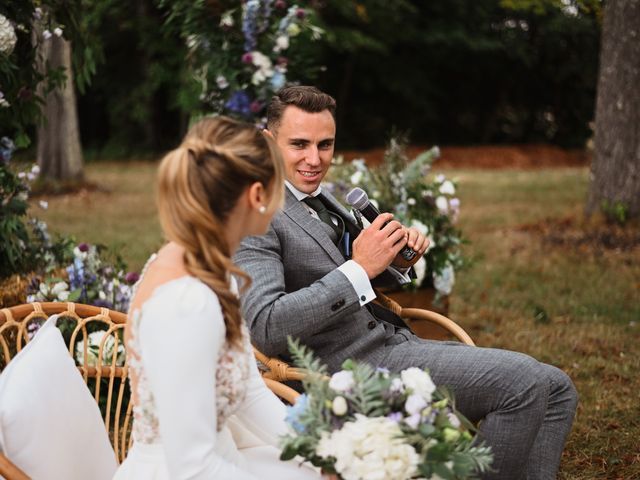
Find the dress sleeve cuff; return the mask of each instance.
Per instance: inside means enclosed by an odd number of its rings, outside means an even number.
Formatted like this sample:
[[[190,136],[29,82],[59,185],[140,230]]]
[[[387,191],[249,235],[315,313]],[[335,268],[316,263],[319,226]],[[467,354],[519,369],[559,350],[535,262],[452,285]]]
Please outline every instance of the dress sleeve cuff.
[[[362,306],[370,302],[376,298],[376,296],[374,292],[370,281],[364,269],[356,262],[352,260],[348,260],[338,268],[347,278],[352,285],[358,297],[361,306]]]

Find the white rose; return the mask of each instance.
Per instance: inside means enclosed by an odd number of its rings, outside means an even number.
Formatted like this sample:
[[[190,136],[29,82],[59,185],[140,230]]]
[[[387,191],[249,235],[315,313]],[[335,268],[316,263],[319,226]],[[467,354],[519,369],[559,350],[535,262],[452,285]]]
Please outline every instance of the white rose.
[[[232,15],[233,11],[234,10],[229,10],[222,15],[219,25],[225,27],[232,27],[234,24],[234,20]]]
[[[67,290],[68,290],[68,285],[65,281],[60,281],[53,285],[53,286],[50,291],[51,294],[57,297],[61,293]]]
[[[106,331],[95,331],[87,336],[87,366],[96,366],[98,362],[100,345],[103,344],[102,357],[102,364],[106,365],[110,365],[113,360],[115,341],[113,334],[107,335]],[[84,340],[80,340],[76,343],[75,354],[76,361],[81,365],[84,365]],[[115,366],[123,366],[125,359],[125,350],[122,342],[118,342],[117,355],[115,361]]]
[[[453,286],[455,282],[455,272],[453,268],[450,264],[447,264],[439,275],[434,275],[434,286],[438,292],[444,295],[448,295],[451,293]]]
[[[341,396],[334,397],[332,404],[332,409],[333,413],[337,416],[342,416],[346,414],[348,409],[348,406],[345,398]]]
[[[415,414],[419,414],[427,405],[427,403],[421,395],[413,393],[415,394],[410,394],[405,403],[405,411],[411,415]]]
[[[440,193],[447,195],[454,195],[455,193],[455,187],[454,185],[451,181],[447,180],[443,182],[439,189]]]
[[[422,396],[426,402],[430,402],[432,398],[432,395],[436,388],[431,378],[428,373],[421,369],[416,367],[413,367],[402,371],[400,375],[405,388],[410,389],[415,394]]]
[[[336,391],[342,392],[347,391],[354,385],[353,372],[343,370],[333,374],[329,382],[329,387]]]
[[[344,480],[380,480],[390,478],[412,478],[417,472],[417,466],[420,459],[414,448],[404,442],[402,438],[402,432],[396,423],[385,417],[368,418],[356,413],[356,421],[348,422],[339,430],[334,431],[329,434],[323,433],[315,453],[324,458],[331,456],[336,458],[336,469]]]
[[[44,40],[47,40],[51,38],[52,37],[52,33],[48,30],[44,30],[42,34]]]
[[[53,32],[53,34],[57,37],[61,37],[63,33],[63,31],[60,27],[56,27]]]
[[[439,212],[446,214],[448,211],[448,202],[445,196],[438,196],[436,199],[436,206]]]
[[[274,52],[280,52],[289,48],[289,37],[286,35],[279,35],[276,40],[275,45],[273,49]]]
[[[222,75],[218,75],[216,78],[216,83],[218,87],[218,88],[223,89],[227,88],[229,85],[229,83],[226,78]]]
[[[401,379],[396,377],[391,381],[390,390],[392,392],[403,392],[404,390],[404,384],[403,384]]]
[[[350,180],[351,184],[354,185],[358,185],[360,182],[363,176],[363,172],[361,171],[356,171],[355,173],[351,175]]]
[[[427,265],[426,260],[423,255],[413,266],[416,277],[416,284],[421,285],[425,277],[426,273]]]
[[[14,29],[10,21],[4,16],[0,14],[0,53],[4,54],[8,56],[13,52],[15,45],[17,41],[17,37]]]
[[[438,174],[435,178],[435,182],[438,183],[443,183],[446,179],[446,177],[442,174]]]

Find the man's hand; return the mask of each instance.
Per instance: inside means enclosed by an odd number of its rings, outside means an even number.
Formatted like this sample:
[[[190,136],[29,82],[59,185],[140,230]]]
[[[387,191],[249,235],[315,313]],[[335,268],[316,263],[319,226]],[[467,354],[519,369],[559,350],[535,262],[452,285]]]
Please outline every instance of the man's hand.
[[[417,254],[412,260],[408,261],[403,258],[401,254],[398,254],[392,263],[393,266],[401,268],[408,268],[415,264],[423,255],[426,251],[429,245],[429,240],[419,231],[416,228],[412,227],[408,229],[405,228],[408,234],[407,246],[416,252]]]
[[[398,221],[392,221],[393,215],[389,213],[381,213],[369,227],[363,230],[353,242],[353,250],[352,259],[362,266],[367,274],[369,279],[373,279],[386,269],[406,244],[412,229],[407,230]],[[418,239],[414,235],[414,245]],[[388,221],[388,225],[383,225]]]

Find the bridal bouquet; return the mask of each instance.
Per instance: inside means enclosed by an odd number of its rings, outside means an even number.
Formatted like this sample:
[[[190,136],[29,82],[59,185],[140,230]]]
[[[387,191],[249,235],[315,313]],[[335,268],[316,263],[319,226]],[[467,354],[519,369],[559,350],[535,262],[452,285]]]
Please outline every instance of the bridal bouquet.
[[[342,370],[329,377],[325,366],[321,365],[306,348],[291,340],[290,347],[296,365],[307,370],[309,374],[303,382],[306,391],[288,411],[287,421],[292,431],[283,438],[282,461],[299,456],[343,480],[424,479],[468,479],[487,470],[492,460],[490,448],[474,441],[473,426],[456,410],[452,397],[445,389],[436,387],[427,372],[418,368],[409,368],[398,374],[347,360]]]

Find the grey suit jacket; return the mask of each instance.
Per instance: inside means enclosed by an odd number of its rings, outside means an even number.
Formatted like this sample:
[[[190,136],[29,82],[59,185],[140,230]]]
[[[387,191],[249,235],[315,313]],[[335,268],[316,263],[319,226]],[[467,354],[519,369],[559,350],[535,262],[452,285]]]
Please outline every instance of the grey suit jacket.
[[[266,235],[246,238],[234,257],[235,263],[251,276],[253,285],[241,295],[244,316],[250,330],[252,341],[263,353],[288,359],[287,336],[298,338],[315,352],[332,371],[338,370],[345,359],[355,358],[377,366],[382,360],[385,341],[394,333],[394,327],[386,322],[376,319],[366,307],[361,307],[355,291],[346,276],[336,268],[346,261],[319,221],[311,216],[287,188],[284,209],[276,214]],[[323,192],[337,210],[349,217],[349,213],[329,194]]]

